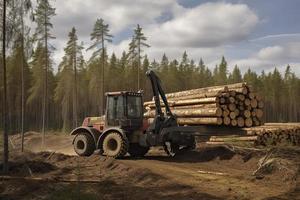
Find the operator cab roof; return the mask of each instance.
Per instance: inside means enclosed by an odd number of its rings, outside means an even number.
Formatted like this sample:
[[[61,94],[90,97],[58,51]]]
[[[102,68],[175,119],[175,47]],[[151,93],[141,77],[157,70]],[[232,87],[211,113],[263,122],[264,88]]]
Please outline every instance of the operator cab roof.
[[[143,95],[143,91],[137,91],[139,92],[131,91],[118,91],[116,92],[108,92],[104,94],[107,96],[118,96],[122,95],[133,96],[141,96]]]

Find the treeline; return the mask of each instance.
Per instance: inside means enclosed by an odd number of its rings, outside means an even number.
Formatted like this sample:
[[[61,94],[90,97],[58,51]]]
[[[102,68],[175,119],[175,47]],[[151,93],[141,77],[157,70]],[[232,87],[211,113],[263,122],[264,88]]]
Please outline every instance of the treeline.
[[[256,91],[260,91],[265,100],[265,121],[283,122],[300,121],[300,79],[291,71],[291,67],[287,66],[285,72],[281,74],[276,68],[271,72],[267,73],[263,71],[259,74],[249,68],[243,75],[237,65],[229,72],[225,57],[221,59],[220,63],[211,70],[205,64],[202,59],[196,64],[185,51],[179,60],[171,60],[164,54],[159,61],[149,59],[143,52],[146,48],[151,48],[147,43],[147,39],[144,35],[141,27],[138,24],[133,33],[132,40],[129,44],[128,49],[118,58],[114,53],[107,55],[107,43],[112,42],[113,37],[110,33],[109,26],[101,19],[97,20],[91,33],[91,45],[87,50],[92,51],[92,57],[85,61],[82,52],[86,50],[78,39],[75,28],[71,28],[64,50],[65,54],[58,66],[57,74],[53,69],[54,65],[51,55],[55,50],[51,47],[51,42],[54,38],[51,33],[52,28],[51,19],[56,13],[47,0],[39,0],[37,7],[32,9],[37,27],[34,33],[30,34],[25,31],[20,35],[10,38],[10,52],[6,59],[7,63],[8,119],[10,132],[20,132],[22,125],[22,106],[24,113],[24,130],[59,129],[67,131],[79,125],[85,116],[98,116],[104,112],[104,101],[103,94],[108,91],[131,90],[144,90],[144,100],[152,99],[152,92],[150,84],[145,75],[147,69],[153,69],[160,75],[165,92],[171,92],[201,87],[245,81],[254,86]],[[3,101],[1,97],[1,109],[3,111]],[[0,87],[2,92],[3,88],[2,81]],[[22,96],[24,101],[22,105]]]

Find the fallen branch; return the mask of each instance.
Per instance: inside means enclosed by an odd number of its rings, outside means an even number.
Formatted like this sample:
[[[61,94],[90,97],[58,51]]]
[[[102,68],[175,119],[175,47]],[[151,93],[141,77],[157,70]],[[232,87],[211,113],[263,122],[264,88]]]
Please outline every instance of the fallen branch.
[[[50,178],[32,177],[24,177],[6,176],[0,176],[0,181],[8,180],[29,181],[36,181],[53,182],[57,182],[74,183],[100,183],[103,181],[99,180],[85,180],[69,179],[62,179]]]
[[[207,174],[220,175],[224,176],[225,175],[229,175],[226,173],[219,172],[215,172],[207,171],[199,170],[196,172],[203,174]]]

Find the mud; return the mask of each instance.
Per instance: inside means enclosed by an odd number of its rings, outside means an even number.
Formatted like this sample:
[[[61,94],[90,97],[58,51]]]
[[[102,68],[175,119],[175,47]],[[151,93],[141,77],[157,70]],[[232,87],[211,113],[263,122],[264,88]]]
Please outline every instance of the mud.
[[[128,157],[118,160],[101,156],[96,154],[89,157],[79,157],[74,155],[71,144],[72,140],[69,136],[58,134],[47,134],[47,151],[40,152],[38,142],[41,135],[35,134],[26,135],[26,154],[18,151],[20,138],[16,136],[12,138],[15,148],[11,153],[10,162],[10,177],[16,177],[25,179],[0,179],[0,199],[109,199],[188,199],[300,199],[300,183],[299,178],[300,148],[282,147],[275,150],[265,162],[265,167],[259,172],[259,176],[253,174],[260,165],[262,160],[271,150],[267,149],[256,150],[240,149],[223,146],[209,146],[200,144],[195,151],[182,153],[173,158],[168,157],[161,148],[153,148],[144,158],[136,159]],[[67,154],[59,153],[61,150]]]

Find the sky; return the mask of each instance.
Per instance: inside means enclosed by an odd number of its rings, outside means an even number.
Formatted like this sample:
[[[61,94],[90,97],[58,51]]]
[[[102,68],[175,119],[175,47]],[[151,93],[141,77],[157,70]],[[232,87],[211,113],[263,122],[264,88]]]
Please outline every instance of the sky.
[[[189,58],[197,62],[202,58],[207,67],[213,69],[220,61],[223,55],[226,59],[230,70],[237,64],[244,73],[249,68],[259,73],[263,70],[267,72],[272,71],[276,67],[283,72],[287,65],[291,65],[293,71],[300,76],[300,0],[225,0],[221,1],[213,0],[209,1],[205,0],[83,0],[49,0],[56,9],[56,16],[51,19],[54,27],[52,31],[56,38],[50,42],[57,48],[52,55],[57,67],[61,61],[64,54],[63,50],[67,41],[67,36],[73,26],[77,29],[79,41],[82,41],[86,48],[91,45],[90,34],[97,18],[102,18],[108,24],[113,35],[113,42],[107,45],[108,52],[120,56],[122,52],[128,50],[128,45],[137,24],[142,27],[145,35],[148,39],[147,43],[151,46],[144,51],[150,59],[160,61],[164,52],[171,59],[180,59],[184,51],[188,52]],[[87,60],[92,53],[83,50],[84,55]]]

